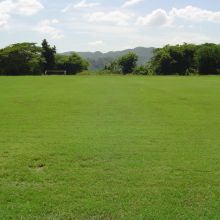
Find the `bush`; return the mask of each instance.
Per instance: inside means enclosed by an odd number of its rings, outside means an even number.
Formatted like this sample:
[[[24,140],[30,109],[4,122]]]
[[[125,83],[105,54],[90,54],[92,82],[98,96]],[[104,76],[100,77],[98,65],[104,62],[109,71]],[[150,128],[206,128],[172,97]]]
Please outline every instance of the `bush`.
[[[80,57],[78,54],[74,53],[73,52],[70,56],[64,55],[56,55],[56,69],[61,70],[66,70],[68,75],[74,75],[81,72],[85,70],[88,70],[88,66],[89,66],[88,62]]]
[[[137,75],[149,75],[149,71],[148,67],[143,65],[144,66],[140,66],[136,67],[133,73]]]
[[[125,74],[133,73],[135,69],[137,66],[138,56],[134,53],[127,53],[129,54],[125,55],[118,59],[118,64],[121,69],[122,73]]]

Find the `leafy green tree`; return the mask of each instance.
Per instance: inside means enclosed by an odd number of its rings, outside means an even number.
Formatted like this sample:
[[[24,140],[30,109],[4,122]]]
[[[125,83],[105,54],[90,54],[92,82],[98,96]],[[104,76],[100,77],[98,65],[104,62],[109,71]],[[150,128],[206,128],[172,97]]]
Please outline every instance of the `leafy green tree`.
[[[40,54],[41,50],[39,46],[38,48],[35,43],[17,43],[19,44],[14,44],[0,50],[0,74],[3,75],[39,75],[41,72],[41,64],[40,66],[41,59]]]
[[[131,53],[131,52],[126,55],[125,55],[118,59],[118,64],[121,68],[122,73],[124,74],[128,74],[133,72],[137,65],[138,57],[135,53]]]
[[[106,64],[104,70],[107,70],[112,72],[110,73],[120,74],[121,72],[121,68],[118,64],[118,60],[114,60],[114,61],[107,65]]]
[[[142,66],[138,66],[135,68],[133,73],[137,75],[149,75],[149,67],[146,65],[140,65]]]
[[[175,62],[173,58],[171,56],[168,49],[168,46],[166,46],[166,47],[154,50],[154,55],[151,61],[151,66],[153,67],[154,71],[157,75],[168,75],[172,73],[172,66]]]
[[[74,53],[73,52],[70,56],[64,55],[56,55],[56,69],[61,70],[66,70],[68,75],[73,75],[88,69],[89,63],[85,60],[81,58],[78,54]]]
[[[55,61],[56,47],[51,47],[48,43],[46,39],[45,38],[42,42],[42,53],[41,51],[42,60],[43,60],[42,64],[44,71],[47,70],[52,70],[54,69],[56,65],[55,66]]]
[[[198,47],[199,46],[197,46],[193,44],[186,44],[186,43],[182,45],[183,55],[184,56],[183,59],[183,73],[185,73],[185,75],[189,75],[190,72],[190,74],[195,73],[197,72],[197,68],[195,56],[196,56],[196,51]]]
[[[196,56],[197,63],[198,67],[198,71],[202,74],[219,74],[220,64],[220,45],[210,44],[203,44],[205,45],[201,45],[197,51]]]
[[[159,75],[186,75],[190,72],[195,72],[196,67],[195,56],[195,52],[197,48],[198,47],[192,44],[184,44],[182,45],[178,45],[174,46],[166,45],[165,47],[157,49],[154,51],[154,55],[151,61],[151,65],[154,69],[155,73]]]

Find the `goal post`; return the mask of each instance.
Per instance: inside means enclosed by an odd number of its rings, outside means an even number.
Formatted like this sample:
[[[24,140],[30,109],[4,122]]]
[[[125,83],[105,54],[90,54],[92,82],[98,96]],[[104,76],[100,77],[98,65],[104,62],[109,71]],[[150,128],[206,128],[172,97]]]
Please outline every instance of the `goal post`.
[[[45,70],[45,73],[43,74],[48,75],[67,75],[67,71],[65,70]]]

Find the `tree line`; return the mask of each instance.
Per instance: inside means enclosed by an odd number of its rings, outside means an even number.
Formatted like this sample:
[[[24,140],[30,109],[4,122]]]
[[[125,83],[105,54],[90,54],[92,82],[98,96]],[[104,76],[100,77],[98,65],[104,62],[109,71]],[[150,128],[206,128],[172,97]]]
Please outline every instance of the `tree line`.
[[[162,48],[155,49],[151,60],[144,65],[140,66],[137,65],[138,57],[135,53],[129,53],[119,58],[105,66],[105,71],[113,73],[122,74],[153,75],[194,75],[198,74],[209,75],[215,75],[220,74],[220,44],[215,44],[209,43],[198,45],[190,44],[186,44],[171,46],[172,45],[167,45]],[[65,70],[68,75],[73,75],[88,69],[89,62],[81,57],[76,52],[69,55],[65,55],[57,54],[55,46],[52,46],[44,39],[40,47],[33,43],[19,43],[11,45],[0,50],[0,75],[41,75],[47,70]]]
[[[57,54],[55,46],[50,46],[47,40],[43,40],[41,46],[38,46],[34,43],[19,43],[11,45],[0,50],[0,75],[39,75],[43,74],[47,70],[51,71],[58,70],[65,70],[67,74],[71,75],[88,69],[88,62],[80,57],[77,53],[73,53],[70,55],[65,55]]]
[[[106,65],[105,69],[115,73],[126,74],[132,73],[142,75],[196,75],[200,74],[207,75],[215,75],[220,74],[220,44],[215,44],[209,43],[198,45],[190,44],[186,44],[180,45],[174,45],[176,46],[167,45],[162,48],[155,49],[152,59],[149,62],[142,66],[137,65],[138,56],[134,53],[130,53],[114,61],[108,65]]]

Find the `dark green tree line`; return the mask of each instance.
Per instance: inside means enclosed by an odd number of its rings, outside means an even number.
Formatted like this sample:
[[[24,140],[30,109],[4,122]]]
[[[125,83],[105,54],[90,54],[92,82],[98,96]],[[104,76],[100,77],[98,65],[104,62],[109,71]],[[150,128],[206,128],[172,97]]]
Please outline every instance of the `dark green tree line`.
[[[134,53],[129,53],[106,65],[105,69],[113,73],[124,74],[153,75],[180,75],[203,74],[203,75],[220,74],[220,44],[205,44],[197,45],[184,43],[186,44],[173,46],[167,45],[162,48],[155,49],[151,61],[141,66],[137,66],[138,56]],[[0,50],[0,75],[38,75],[42,74],[47,70],[63,70],[67,71],[67,74],[75,74],[88,69],[89,63],[85,60],[75,53],[68,55],[56,54],[56,47],[49,44],[47,40],[43,40],[42,45],[38,46],[34,43],[20,43],[11,45]]]
[[[176,46],[167,45],[162,48],[155,49],[151,61],[142,66],[137,66],[137,56],[134,54],[128,54],[112,62],[111,64],[107,65],[105,69],[110,70],[111,72],[124,74],[131,73],[141,75],[184,75],[203,74],[207,75],[216,74],[220,74],[220,45],[214,44],[203,44],[201,45],[187,44],[186,43],[182,45],[174,45]]]
[[[87,61],[83,59],[78,55],[74,53],[68,56],[56,54],[56,46],[51,47],[46,40],[43,40],[41,47],[36,45],[35,43],[20,43],[11,45],[0,50],[0,75],[39,75],[44,74],[45,70],[66,70],[68,74],[75,74],[84,70],[87,70],[89,65]]]
[[[204,74],[208,75],[215,74],[220,74],[219,69],[220,71],[220,45],[212,44],[192,45],[194,44],[185,44],[181,45],[172,46],[168,45],[162,48],[155,50],[153,58],[151,60],[150,65],[153,69],[154,73],[157,75],[177,75],[200,74]]]
[[[3,75],[29,75],[29,74],[33,75],[38,74],[42,72],[41,63],[42,62],[41,57],[41,48],[36,46],[36,44],[32,43],[22,43],[18,44],[14,44],[5,48],[0,50],[0,74]]]
[[[220,45],[210,44],[204,44],[203,46],[199,47],[196,53],[196,60],[198,71],[199,73],[204,74],[220,74]]]

